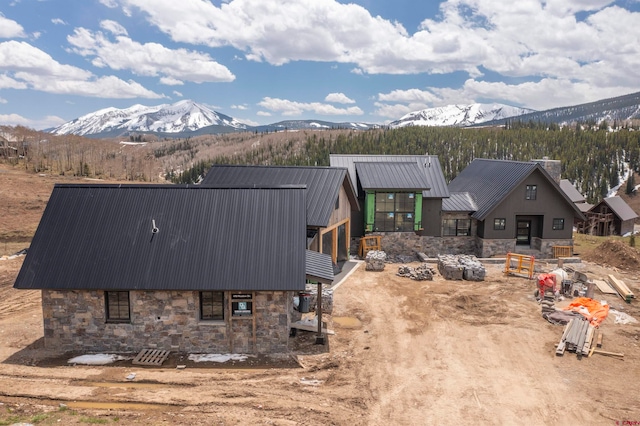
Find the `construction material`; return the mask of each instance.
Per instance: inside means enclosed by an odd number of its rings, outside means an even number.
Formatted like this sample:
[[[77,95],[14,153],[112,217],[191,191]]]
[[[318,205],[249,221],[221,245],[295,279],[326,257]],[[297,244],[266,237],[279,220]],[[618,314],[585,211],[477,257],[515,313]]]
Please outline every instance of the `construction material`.
[[[557,259],[557,258],[564,257],[571,257],[572,255],[572,247],[570,246],[552,246],[553,252],[553,257]]]
[[[606,280],[617,292],[620,296],[622,298],[628,303],[630,303],[632,298],[635,298],[635,296],[622,280],[617,278],[612,275],[607,275]]]
[[[360,239],[359,247],[359,251],[358,251],[360,258],[366,258],[368,252],[373,250],[377,251],[381,250],[381,240],[382,236],[378,235],[373,236],[365,236]]]
[[[169,351],[164,350],[144,349],[133,359],[132,364],[139,365],[144,365],[161,366],[162,364],[167,358],[169,354]]]
[[[593,280],[594,283],[601,292],[605,294],[618,294],[615,289],[614,289],[606,282],[602,280]]]
[[[383,251],[377,250],[373,250],[366,253],[365,264],[365,270],[370,271],[380,271],[384,270],[387,257],[386,253]]]
[[[486,271],[483,265],[475,256],[469,255],[439,255],[437,265],[438,271],[446,280],[459,280],[482,281],[485,279]]]
[[[625,356],[624,355],[623,353],[617,353],[605,351],[598,349],[594,349],[593,353],[594,353],[607,356],[615,357],[621,359]]]
[[[435,274],[435,270],[427,264],[425,263],[415,268],[404,265],[399,267],[397,275],[403,277],[409,278],[413,280],[420,281],[428,280],[432,281]]]
[[[602,332],[599,332],[597,337],[596,344],[598,348],[602,347],[603,336]]]
[[[317,326],[310,324],[303,324],[299,323],[295,322],[297,323],[291,323],[290,326],[292,328],[307,331],[313,332],[317,332]],[[332,329],[327,329],[323,327],[322,329],[322,333],[328,334],[330,335],[334,335],[335,333]]]
[[[513,253],[507,253],[505,264],[504,274],[521,275],[526,275],[529,279],[533,278],[534,269],[535,265],[535,260],[534,256],[531,256]]]
[[[593,336],[595,332],[595,327],[582,317],[578,317],[569,321],[569,322],[565,327],[563,334],[556,348],[556,355],[561,356],[567,351],[576,353],[577,357],[588,356],[591,350],[593,342]]]

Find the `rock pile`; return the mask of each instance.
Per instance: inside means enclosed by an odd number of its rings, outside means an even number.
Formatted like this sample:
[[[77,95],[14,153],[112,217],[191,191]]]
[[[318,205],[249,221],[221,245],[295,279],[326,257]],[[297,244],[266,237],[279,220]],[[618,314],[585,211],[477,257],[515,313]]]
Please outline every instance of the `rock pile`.
[[[541,302],[542,312],[542,316],[547,320],[548,315],[556,311],[555,304],[555,294],[551,291],[546,291],[543,298]]]
[[[415,268],[404,265],[399,267],[397,275],[403,277],[409,278],[418,281],[429,280],[433,280],[435,270],[425,263]]]
[[[380,271],[384,270],[387,257],[386,253],[384,251],[372,250],[367,253],[365,260],[365,270],[370,271]]]
[[[323,313],[331,314],[333,310],[333,290],[328,287],[323,286],[322,293],[322,309]],[[310,311],[315,312],[317,307],[317,284],[307,284],[305,292],[306,293],[311,295],[310,300]]]
[[[479,262],[475,256],[469,255],[439,255],[437,265],[438,271],[446,280],[459,280],[482,281],[485,279],[486,274],[486,270],[483,265]]]

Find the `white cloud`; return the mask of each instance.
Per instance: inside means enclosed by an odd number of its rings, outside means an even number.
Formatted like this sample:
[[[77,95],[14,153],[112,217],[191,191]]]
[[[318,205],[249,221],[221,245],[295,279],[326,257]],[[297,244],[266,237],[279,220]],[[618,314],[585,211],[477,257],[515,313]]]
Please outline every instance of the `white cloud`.
[[[410,32],[399,24],[379,16],[373,16],[364,8],[353,3],[346,4],[333,0],[299,0],[283,5],[281,0],[237,0],[215,4],[207,1],[141,0],[121,0],[123,7],[142,12],[151,24],[170,36],[174,41],[212,47],[232,46],[244,52],[247,59],[278,65],[293,61],[312,61],[353,64],[352,74],[442,74],[464,72],[477,83],[483,82],[485,73],[493,73],[491,81],[502,77],[533,81],[547,81],[542,85],[520,83],[512,86],[514,92],[523,87],[536,87],[540,90],[551,82],[572,82],[570,87],[588,87],[590,93],[600,89],[605,93],[623,88],[638,91],[637,72],[640,66],[640,14],[610,0],[532,0],[513,2],[507,8],[502,0],[446,0],[441,3],[438,18],[424,20],[415,31]],[[460,88],[462,95],[469,90]]]
[[[344,93],[330,93],[325,97],[325,101],[334,103],[351,104],[355,103],[355,101],[346,96]]]
[[[117,36],[120,35],[128,35],[127,31],[122,25],[115,21],[111,20],[104,20],[100,22],[100,27],[108,31]]]
[[[172,92],[175,96],[179,97],[183,97],[183,94],[180,92],[175,90]]]
[[[241,104],[243,105],[231,105],[231,108],[234,109],[243,110],[247,110],[248,108],[246,104]]]
[[[44,129],[57,126],[67,121],[57,116],[47,116],[41,119],[29,119],[17,114],[0,114],[0,123],[4,125],[13,126],[23,126],[35,129]]]
[[[7,38],[26,37],[26,33],[25,33],[23,28],[20,24],[13,20],[6,18],[0,13],[0,38]]]
[[[67,25],[67,23],[62,19],[58,18],[55,18],[51,19],[51,22],[56,25]]]
[[[257,114],[258,116],[271,117],[272,115],[272,114],[266,111],[258,111]]]
[[[109,8],[117,8],[118,6],[117,0],[99,0],[100,3]]]
[[[265,97],[258,105],[271,111],[280,113],[285,116],[289,116],[300,115],[307,111],[322,115],[362,115],[363,111],[359,107],[337,108],[333,105],[320,103],[319,102],[305,103],[298,102],[277,98]]]
[[[0,97],[0,104],[5,104],[9,102],[5,99]]]
[[[108,39],[106,35],[101,32],[95,32],[82,28],[76,28],[73,34],[66,38],[73,47],[73,51],[83,56],[93,57],[92,63],[99,67],[109,67],[115,70],[130,70],[137,75],[150,76],[160,76],[165,78],[163,84],[176,84],[178,80],[189,81],[197,83],[208,82],[232,82],[235,78],[228,68],[214,61],[208,54],[184,49],[169,49],[158,43],[148,43],[142,44],[124,36],[117,36],[115,43]]]
[[[60,64],[49,55],[25,42],[7,41],[0,44],[0,87],[10,87],[16,89],[33,89],[49,93],[112,98],[135,98],[139,97],[155,99],[165,97],[145,88],[135,81],[124,81],[114,76],[107,76],[97,77],[90,72],[70,65]]]
[[[174,85],[172,86],[180,85],[184,85],[184,82],[180,80],[176,79],[172,77],[161,77],[159,81],[160,81],[161,84],[168,85]]]

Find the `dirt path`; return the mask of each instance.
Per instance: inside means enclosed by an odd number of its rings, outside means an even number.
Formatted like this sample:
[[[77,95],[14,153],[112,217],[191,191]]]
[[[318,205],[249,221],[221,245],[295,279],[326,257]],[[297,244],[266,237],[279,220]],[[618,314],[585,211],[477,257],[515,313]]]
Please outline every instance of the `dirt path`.
[[[632,388],[640,379],[639,325],[615,325],[610,317],[602,325],[607,350],[626,353],[624,362],[598,355],[579,361],[572,353],[558,358],[553,352],[563,329],[542,320],[539,306],[532,298],[534,282],[518,277],[504,277],[499,266],[490,267],[487,280],[479,283],[443,280],[439,275],[434,281],[418,282],[396,276],[397,265],[389,265],[381,274],[359,268],[335,291],[335,308],[329,324],[336,332],[326,348],[312,345],[311,333],[300,332],[296,339],[297,368],[289,357],[262,369],[242,364],[193,368],[139,368],[126,361],[107,366],[70,366],[50,361],[54,353],[41,348],[42,324],[39,292],[19,292],[10,288],[22,260],[0,261],[0,403],[0,422],[10,418],[25,421],[44,415],[49,423],[80,424],[103,419],[142,424],[399,425],[464,424],[614,425],[616,421],[640,421],[640,393]],[[640,308],[614,301],[613,305],[640,319]],[[629,273],[622,278],[637,291],[637,280]],[[126,375],[136,372],[136,380],[126,381]],[[591,273],[597,267],[583,266]]]

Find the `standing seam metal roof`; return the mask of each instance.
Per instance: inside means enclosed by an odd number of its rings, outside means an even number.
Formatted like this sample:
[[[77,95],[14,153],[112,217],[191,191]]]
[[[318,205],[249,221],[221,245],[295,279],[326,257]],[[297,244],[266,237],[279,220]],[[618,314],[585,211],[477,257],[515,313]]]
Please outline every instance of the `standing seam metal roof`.
[[[384,189],[389,190],[408,189],[421,191],[430,189],[429,183],[417,164],[413,162],[402,163],[396,162],[391,163],[387,162],[356,162],[355,166],[357,174],[363,189],[368,190]]]
[[[342,167],[347,168],[352,181],[355,185],[357,181],[357,176],[355,163],[374,162],[401,162],[399,163],[414,162],[420,168],[427,180],[429,189],[423,191],[423,198],[444,198],[449,197],[449,191],[437,156],[433,155],[358,155],[330,154],[330,161],[331,167]]]
[[[619,196],[614,196],[612,197],[604,198],[602,201],[608,205],[609,207],[616,215],[622,221],[632,220],[638,217],[634,210]]]
[[[201,184],[203,186],[235,184],[251,185],[255,184],[270,185],[297,184],[305,184],[308,190],[307,197],[307,220],[308,226],[319,227],[325,227],[329,225],[330,219],[335,207],[335,201],[338,197],[341,185],[344,185],[348,196],[355,210],[359,209],[352,182],[348,179],[347,170],[343,168],[319,167],[269,166],[215,165],[208,172]]]
[[[306,190],[302,187],[246,189],[174,185],[55,185],[51,196],[14,286],[21,289],[147,290],[305,290]],[[153,233],[154,224],[158,231]]]
[[[449,185],[449,191],[454,192],[468,192],[472,194],[478,205],[476,212],[471,216],[479,220],[484,220],[490,212],[528,176],[535,170],[539,170],[558,190],[559,194],[572,206],[578,217],[585,218],[580,211],[567,195],[539,163],[504,160],[478,159],[472,161]]]
[[[334,278],[333,269],[333,264],[331,256],[329,255],[309,250],[306,250],[306,267],[307,279],[325,284],[331,284]]]
[[[442,206],[442,211],[451,212],[475,212],[478,208],[477,204],[474,199],[473,195],[467,192],[451,192],[449,198],[443,199]]]

